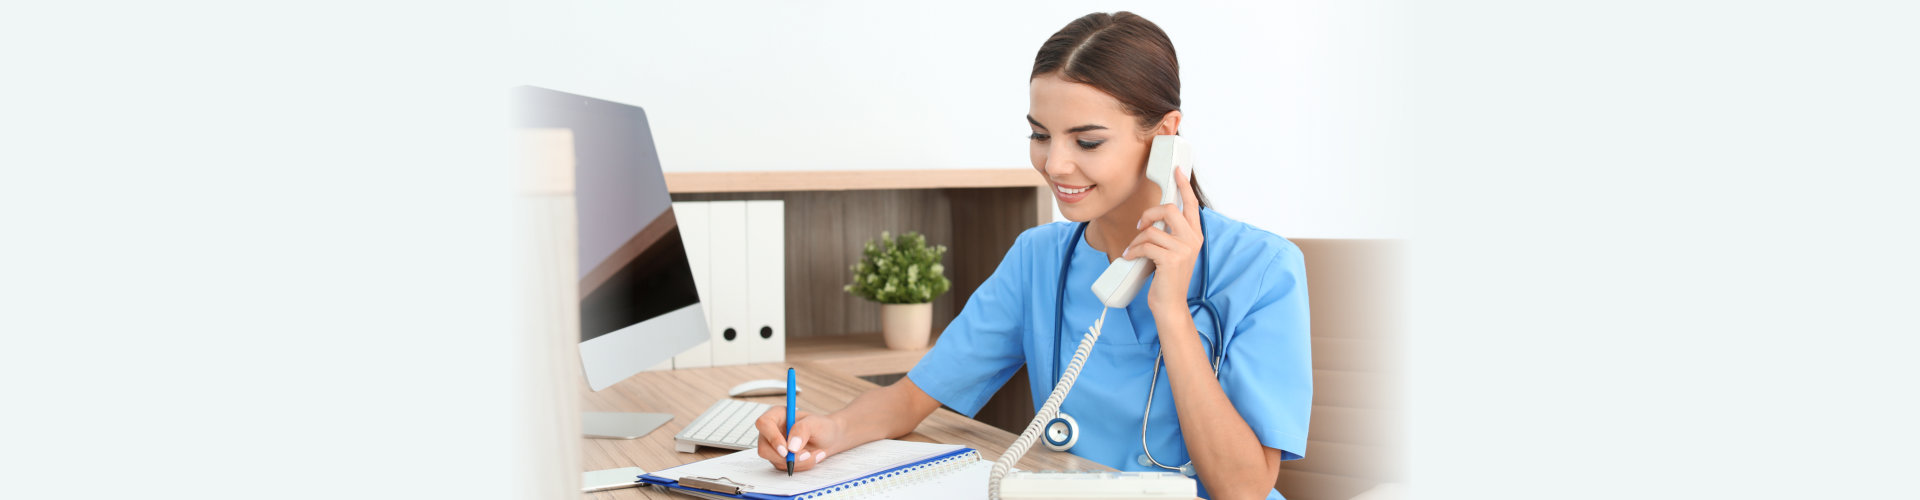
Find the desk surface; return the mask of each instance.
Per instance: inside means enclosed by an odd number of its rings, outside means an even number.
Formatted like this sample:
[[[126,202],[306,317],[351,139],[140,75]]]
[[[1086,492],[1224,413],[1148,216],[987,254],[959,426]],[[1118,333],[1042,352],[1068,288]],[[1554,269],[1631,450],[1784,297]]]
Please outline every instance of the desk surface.
[[[903,374],[909,372],[929,350],[934,341],[929,340],[928,347],[908,350],[887,349],[881,333],[865,333],[788,339],[785,360],[791,363],[814,363],[828,366],[837,371],[854,376],[864,376],[890,374]]]
[[[702,447],[696,454],[674,452],[673,436],[737,384],[754,379],[784,379],[787,363],[644,372],[602,391],[586,393],[582,411],[628,411],[672,413],[675,419],[645,436],[632,440],[584,439],[582,446],[586,470],[638,466],[650,472],[731,453],[733,451]],[[983,459],[994,461],[1017,436],[942,408],[925,420],[903,440],[961,444],[980,450]],[[855,397],[879,386],[833,369],[819,362],[792,362],[804,391],[798,401],[799,410],[824,414],[843,407]],[[1033,446],[1016,466],[1026,470],[1114,470],[1068,453],[1051,451],[1042,446]],[[628,488],[586,495],[596,499],[665,498],[683,500],[690,497],[642,488]],[[745,399],[775,405],[785,404],[783,395]]]

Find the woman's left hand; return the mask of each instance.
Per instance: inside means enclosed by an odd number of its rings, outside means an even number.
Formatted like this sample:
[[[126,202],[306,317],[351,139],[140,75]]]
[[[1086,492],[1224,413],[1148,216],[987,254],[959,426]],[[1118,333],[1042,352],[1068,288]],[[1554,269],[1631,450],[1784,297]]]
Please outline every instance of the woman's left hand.
[[[1150,307],[1157,311],[1164,307],[1174,307],[1182,313],[1188,313],[1187,296],[1194,266],[1204,241],[1200,220],[1199,206],[1184,166],[1177,166],[1174,176],[1183,204],[1165,204],[1149,208],[1144,212],[1139,224],[1143,230],[1128,246],[1123,254],[1124,258],[1146,257],[1156,265],[1148,297]],[[1165,222],[1165,231],[1151,226],[1156,222]]]

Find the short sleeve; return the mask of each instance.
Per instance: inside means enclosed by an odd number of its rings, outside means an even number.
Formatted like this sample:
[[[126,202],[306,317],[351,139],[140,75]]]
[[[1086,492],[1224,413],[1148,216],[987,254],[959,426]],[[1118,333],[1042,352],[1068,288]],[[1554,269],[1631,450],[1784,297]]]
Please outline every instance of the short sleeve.
[[[962,310],[946,328],[933,347],[906,376],[918,387],[944,405],[970,417],[974,416],[987,401],[1025,362],[1024,348],[1026,316],[1022,308],[1026,302],[1026,290],[1031,282],[1030,241],[1034,231],[1030,230],[1019,237],[997,268],[968,299]]]
[[[1255,298],[1247,312],[1234,327],[1221,375],[1223,390],[1263,446],[1282,450],[1282,460],[1295,460],[1304,457],[1312,399],[1312,374],[1309,309],[1303,256],[1297,247],[1288,242],[1280,247],[1261,275]]]

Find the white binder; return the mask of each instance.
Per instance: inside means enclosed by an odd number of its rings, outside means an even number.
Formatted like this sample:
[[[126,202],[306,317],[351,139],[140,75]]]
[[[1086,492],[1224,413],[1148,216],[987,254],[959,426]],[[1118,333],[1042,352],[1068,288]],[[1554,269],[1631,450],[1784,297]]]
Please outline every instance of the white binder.
[[[708,203],[710,220],[709,244],[708,249],[711,293],[702,297],[711,297],[712,365],[717,366],[747,364],[753,361],[751,336],[757,335],[757,328],[752,328],[747,293],[749,278],[747,267],[747,201],[714,201]]]
[[[706,202],[673,202],[675,217],[692,272],[703,312],[710,330],[714,324],[712,310],[712,285],[710,281],[710,256],[708,250],[711,230],[709,208]],[[670,364],[674,368],[692,368],[712,366],[712,342],[704,342],[675,356]]]
[[[747,322],[740,335],[749,346],[746,350],[749,363],[784,362],[786,333],[784,301],[784,203],[778,200],[746,201],[745,251]]]

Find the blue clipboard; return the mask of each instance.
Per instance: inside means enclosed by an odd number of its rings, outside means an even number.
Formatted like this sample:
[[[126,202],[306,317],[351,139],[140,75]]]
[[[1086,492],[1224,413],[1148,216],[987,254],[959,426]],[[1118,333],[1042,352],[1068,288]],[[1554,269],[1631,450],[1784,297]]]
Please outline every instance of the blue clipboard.
[[[927,464],[940,462],[971,453],[977,453],[975,449],[963,447],[956,450],[915,462],[905,464],[818,489],[793,495],[776,495],[752,492],[752,485],[739,484],[723,477],[711,478],[691,476],[682,477],[687,481],[664,478],[650,473],[637,476],[640,483],[703,497],[763,500],[791,500],[804,499],[854,488],[892,475],[901,471]]]

